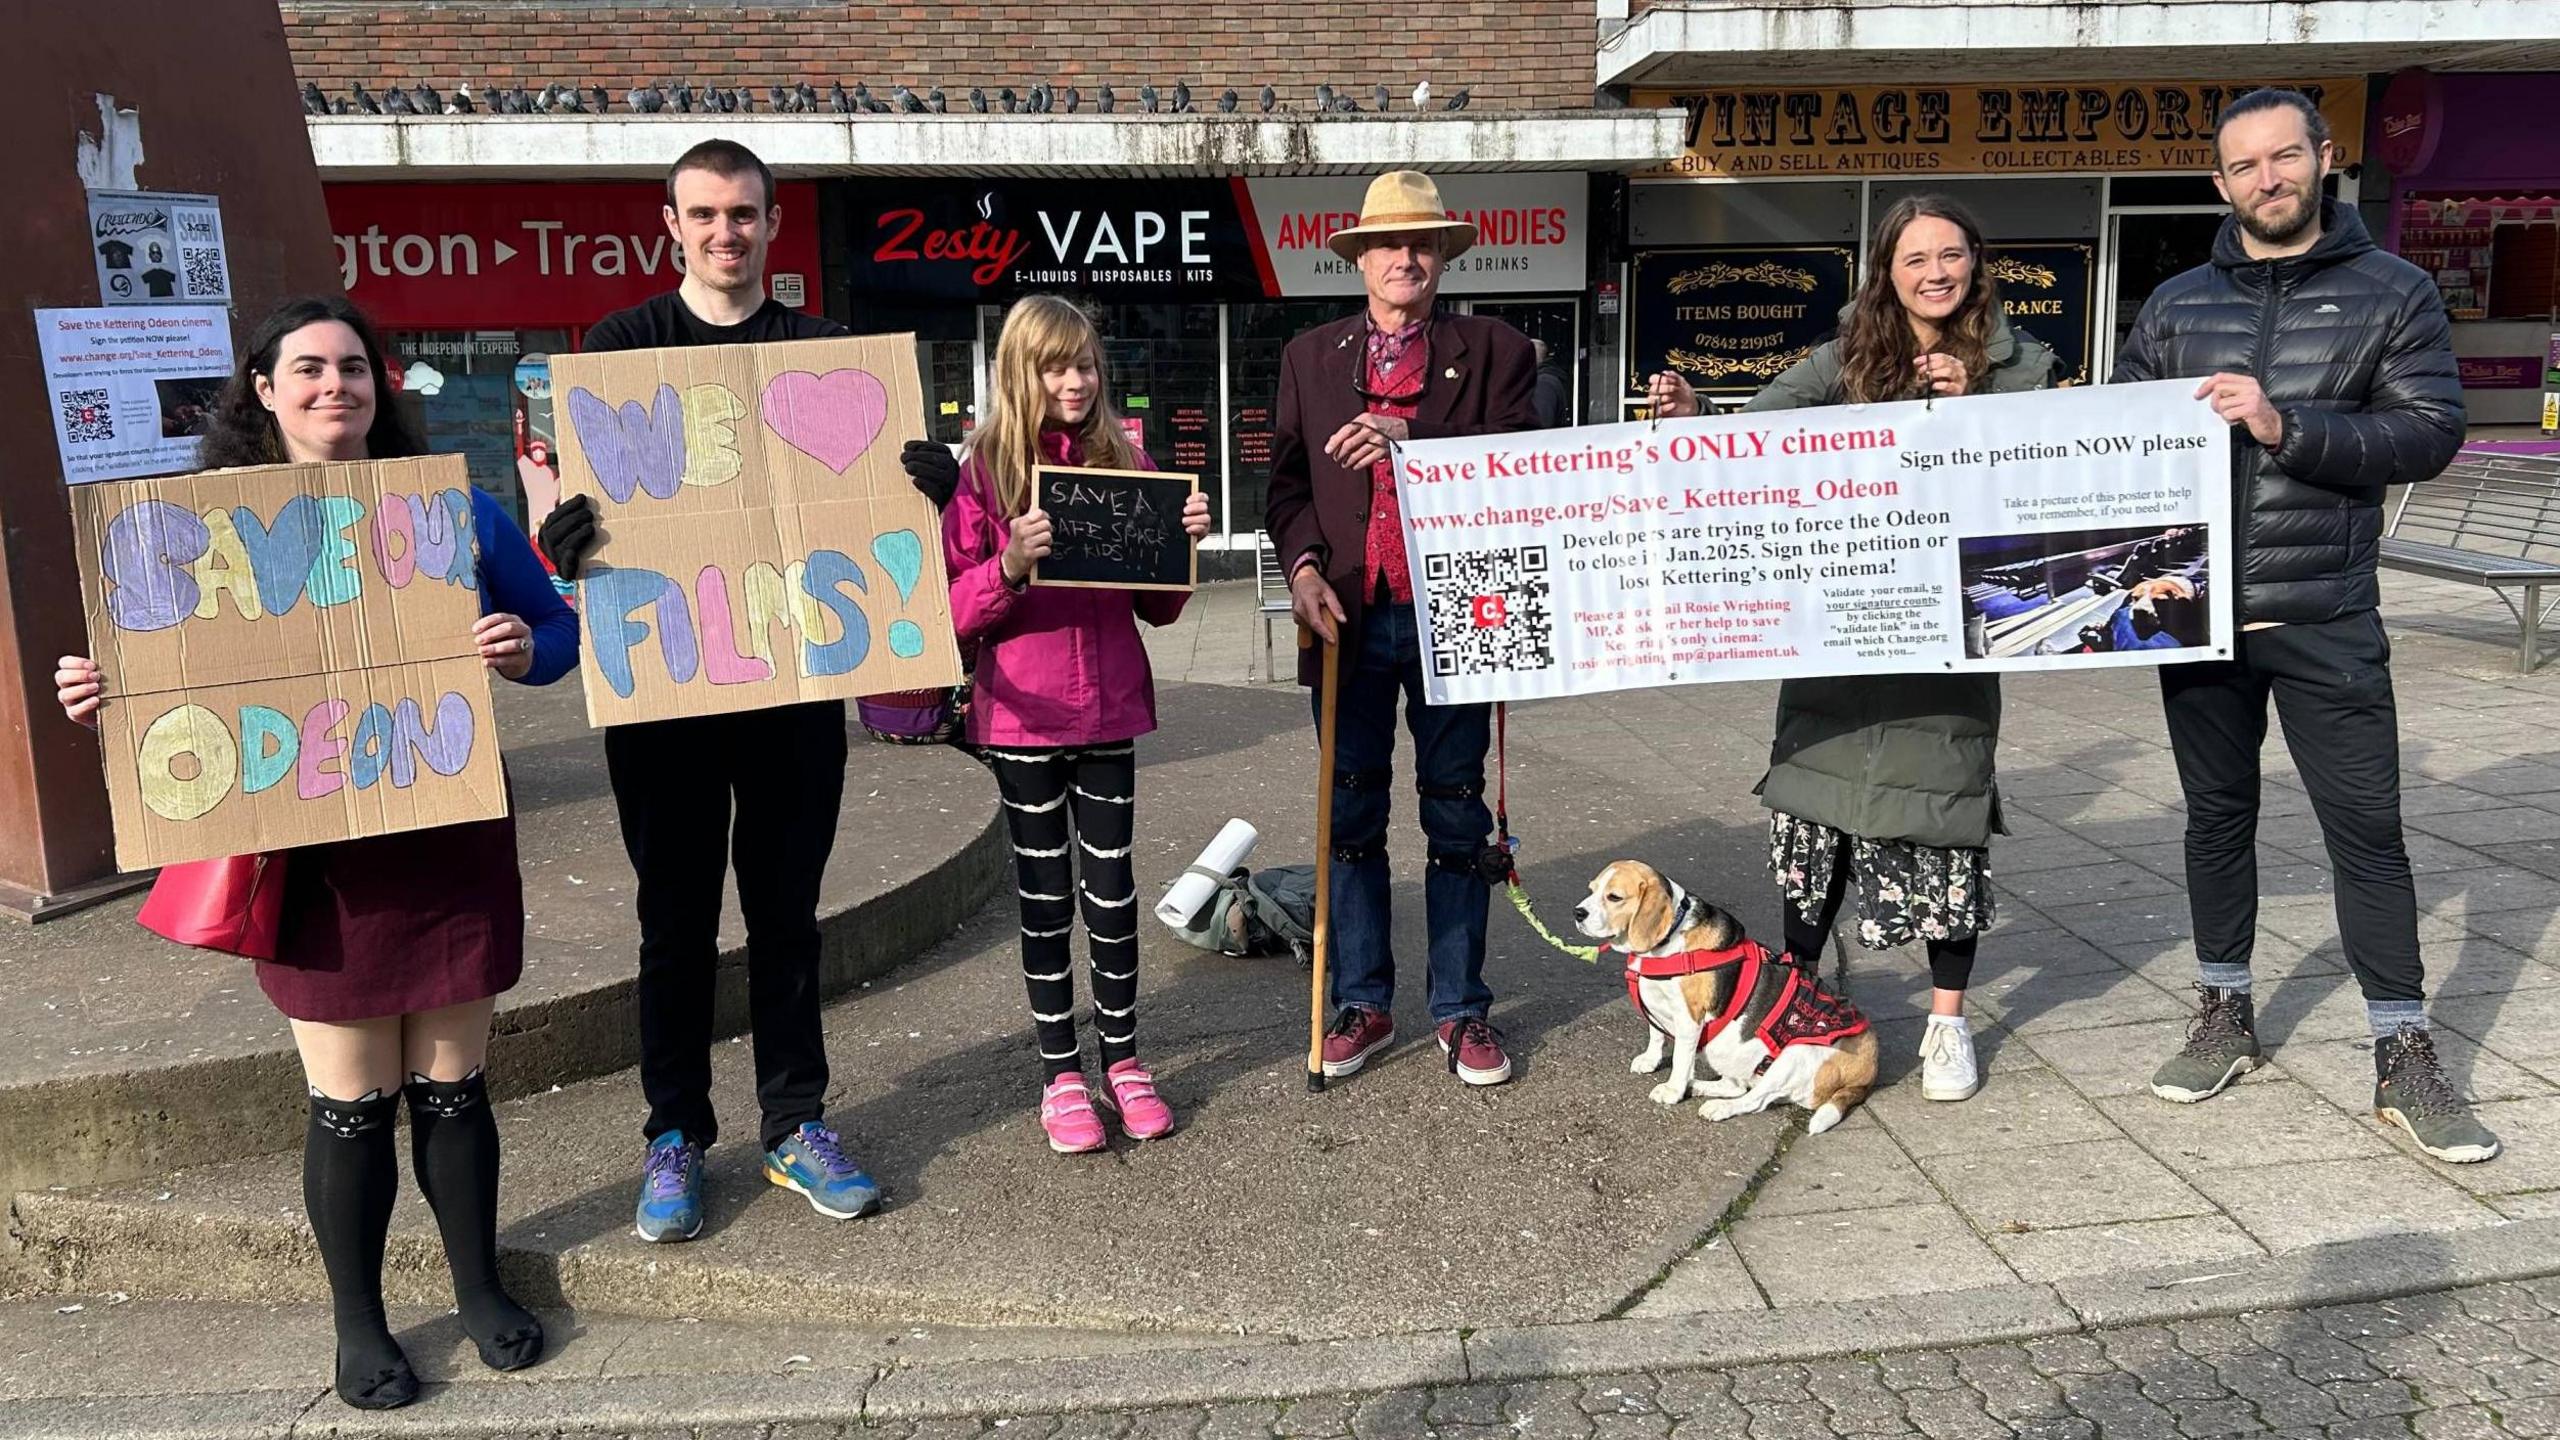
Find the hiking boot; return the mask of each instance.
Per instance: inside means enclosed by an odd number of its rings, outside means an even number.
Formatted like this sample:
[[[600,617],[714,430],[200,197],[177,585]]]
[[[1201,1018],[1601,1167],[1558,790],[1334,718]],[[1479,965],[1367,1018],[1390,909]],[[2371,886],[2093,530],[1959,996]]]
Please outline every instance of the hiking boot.
[[[2261,1063],[2262,1054],[2254,1029],[2254,1008],[2250,993],[2196,985],[2201,1007],[2182,1050],[2156,1071],[2151,1084],[2152,1094],[2176,1103],[2196,1103],[2214,1096]]]
[[[1960,1102],[1973,1096],[1980,1088],[1980,1076],[1969,1026],[1960,1018],[1933,1017],[1925,1023],[1920,1050],[1923,1061],[1921,1092],[1924,1100],[1938,1102]]]
[[[2373,1103],[2377,1118],[2404,1129],[2429,1156],[2450,1163],[2476,1163],[2494,1158],[2502,1151],[2499,1139],[2474,1119],[2466,1103],[2444,1075],[2427,1027],[2404,1024],[2395,1034],[2378,1039],[2375,1048],[2377,1079]]]
[[[698,1235],[703,1225],[702,1150],[679,1131],[669,1130],[653,1139],[647,1150],[640,1196],[635,1213],[635,1233],[644,1241],[660,1243],[688,1241]]]
[[[1329,1078],[1347,1076],[1360,1070],[1369,1056],[1393,1041],[1392,1019],[1383,1012],[1364,1005],[1346,1005],[1337,1015],[1322,1042],[1322,1073]]]
[[[763,1173],[771,1184],[800,1193],[819,1214],[836,1219],[856,1219],[879,1208],[881,1188],[843,1151],[838,1135],[820,1122],[806,1122],[765,1156]]]
[[[1510,1078],[1511,1064],[1499,1042],[1498,1032],[1483,1017],[1467,1016],[1443,1023],[1437,1027],[1438,1044],[1448,1060],[1450,1070],[1465,1083],[1474,1086],[1490,1086],[1502,1084]]]

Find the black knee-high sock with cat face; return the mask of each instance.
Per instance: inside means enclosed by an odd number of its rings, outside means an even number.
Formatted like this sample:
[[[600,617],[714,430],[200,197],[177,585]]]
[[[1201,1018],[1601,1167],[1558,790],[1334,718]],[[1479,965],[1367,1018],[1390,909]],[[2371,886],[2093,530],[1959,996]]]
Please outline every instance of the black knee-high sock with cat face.
[[[412,1131],[412,1160],[417,1181],[436,1218],[452,1274],[458,1313],[486,1365],[499,1370],[514,1370],[533,1364],[544,1351],[544,1332],[539,1320],[505,1293],[498,1274],[497,1207],[500,1142],[481,1071],[446,1083],[413,1073],[406,1088]]]
[[[382,1267],[388,1227],[398,1190],[394,1124],[400,1097],[374,1092],[350,1101],[312,1095],[306,1137],[304,1184],[306,1208],[330,1285],[337,1346],[335,1389],[349,1405],[376,1410],[405,1404],[416,1397],[419,1383],[404,1352],[389,1331],[382,1298]]]

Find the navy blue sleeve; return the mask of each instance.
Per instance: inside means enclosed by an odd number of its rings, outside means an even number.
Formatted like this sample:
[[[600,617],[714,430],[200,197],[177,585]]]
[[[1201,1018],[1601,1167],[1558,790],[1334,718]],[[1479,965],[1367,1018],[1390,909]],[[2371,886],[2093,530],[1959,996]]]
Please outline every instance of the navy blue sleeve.
[[[533,634],[533,666],[519,683],[542,686],[553,682],[577,664],[579,640],[577,615],[563,602],[524,534],[495,499],[475,485],[471,493],[479,559],[478,567],[482,614],[513,613],[525,622]]]

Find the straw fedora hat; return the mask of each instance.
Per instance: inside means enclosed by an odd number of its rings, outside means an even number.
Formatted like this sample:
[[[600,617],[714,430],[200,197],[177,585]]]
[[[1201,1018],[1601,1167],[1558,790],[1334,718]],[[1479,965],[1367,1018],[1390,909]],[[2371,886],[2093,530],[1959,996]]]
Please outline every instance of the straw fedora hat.
[[[1334,232],[1327,243],[1340,258],[1355,261],[1366,237],[1389,234],[1435,233],[1439,238],[1441,259],[1453,259],[1474,245],[1479,233],[1475,224],[1448,218],[1435,182],[1419,171],[1399,170],[1381,174],[1368,186],[1357,225]]]

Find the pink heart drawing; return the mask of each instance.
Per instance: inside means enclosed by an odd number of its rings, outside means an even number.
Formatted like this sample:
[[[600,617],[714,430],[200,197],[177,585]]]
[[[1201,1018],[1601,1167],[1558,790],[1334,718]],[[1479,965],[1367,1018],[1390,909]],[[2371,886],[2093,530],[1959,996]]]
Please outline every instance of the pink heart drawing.
[[[822,375],[791,370],[774,376],[761,395],[760,413],[767,427],[787,444],[819,461],[840,476],[868,451],[885,423],[888,398],[881,380],[866,371],[846,367]]]

